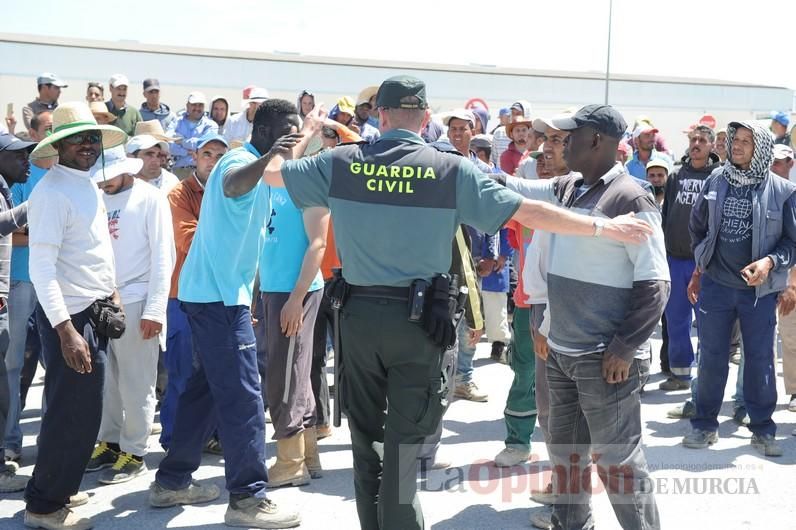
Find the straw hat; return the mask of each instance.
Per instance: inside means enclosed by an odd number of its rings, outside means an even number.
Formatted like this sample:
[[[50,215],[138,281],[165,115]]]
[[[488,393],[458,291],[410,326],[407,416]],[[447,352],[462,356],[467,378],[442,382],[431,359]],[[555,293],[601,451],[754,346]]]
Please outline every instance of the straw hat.
[[[91,111],[86,103],[80,102],[68,102],[60,105],[53,111],[52,116],[53,133],[38,144],[31,154],[31,159],[41,159],[57,157],[58,153],[52,144],[65,138],[82,132],[100,130],[102,137],[102,149],[108,149],[125,143],[128,135],[120,129],[111,125],[98,125]]]
[[[135,124],[134,136],[147,135],[154,137],[161,141],[171,143],[177,140],[180,137],[167,136],[160,121],[156,119],[138,122]]]
[[[101,101],[97,101],[89,103],[89,107],[91,111],[95,118],[103,117],[110,122],[114,122],[117,118],[117,116],[110,112],[107,107],[105,103]]]
[[[356,106],[366,103],[370,103],[370,99],[377,94],[379,86],[369,86],[362,90],[359,94],[356,101]]]

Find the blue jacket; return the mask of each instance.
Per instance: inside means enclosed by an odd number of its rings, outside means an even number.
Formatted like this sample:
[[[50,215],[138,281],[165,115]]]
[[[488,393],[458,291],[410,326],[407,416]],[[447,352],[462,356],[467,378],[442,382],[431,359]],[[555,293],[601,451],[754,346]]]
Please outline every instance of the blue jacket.
[[[768,176],[752,194],[753,218],[752,247],[754,254],[749,263],[767,256],[773,260],[774,266],[765,282],[756,288],[756,294],[758,298],[781,291],[786,287],[789,268],[793,266],[796,255],[796,200],[794,196],[796,185],[770,172]],[[730,184],[722,175],[723,169],[720,165],[706,180],[702,190],[698,195],[691,214],[689,225],[691,244],[697,266],[704,272],[713,257],[721,224],[721,207],[727,195]]]
[[[495,271],[482,279],[482,291],[497,292],[509,292],[510,288],[510,272],[511,258],[513,255],[513,250],[508,241],[508,229],[504,228],[499,231],[499,256],[506,257],[506,262],[503,268],[499,271]]]

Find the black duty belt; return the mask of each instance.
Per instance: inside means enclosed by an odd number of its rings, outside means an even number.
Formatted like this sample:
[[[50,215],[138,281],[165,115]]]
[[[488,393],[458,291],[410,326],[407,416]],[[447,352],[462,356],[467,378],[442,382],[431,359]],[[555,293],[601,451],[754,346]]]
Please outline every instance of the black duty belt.
[[[400,300],[403,301],[408,301],[410,296],[410,287],[374,286],[357,286],[349,284],[349,296]]]

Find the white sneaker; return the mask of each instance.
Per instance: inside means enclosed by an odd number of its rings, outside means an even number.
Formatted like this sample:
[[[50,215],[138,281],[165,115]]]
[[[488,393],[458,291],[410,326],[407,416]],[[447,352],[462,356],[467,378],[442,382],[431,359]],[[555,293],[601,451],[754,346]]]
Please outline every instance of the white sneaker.
[[[230,501],[225,516],[225,522],[227,526],[271,529],[292,528],[300,525],[301,519],[299,513],[280,508],[269,499],[259,499],[251,497],[240,501]]]
[[[92,521],[87,518],[82,518],[78,516],[68,508],[62,508],[55,512],[47,514],[36,514],[26,510],[24,516],[24,525],[30,528],[39,528],[49,530],[90,530],[93,526]]]
[[[458,398],[464,399],[476,402],[488,402],[488,394],[480,392],[479,387],[472,381],[464,383],[457,383],[455,387],[454,396]]]
[[[501,452],[497,454],[494,460],[496,467],[510,467],[522,464],[526,462],[530,456],[530,450],[526,450],[513,447],[505,447]]]

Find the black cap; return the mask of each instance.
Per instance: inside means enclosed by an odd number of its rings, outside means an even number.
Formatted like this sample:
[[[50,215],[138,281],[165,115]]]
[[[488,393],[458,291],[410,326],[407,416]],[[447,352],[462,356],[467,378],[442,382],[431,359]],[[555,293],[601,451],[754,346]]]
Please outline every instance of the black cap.
[[[5,151],[16,151],[25,149],[26,150],[31,151],[36,147],[37,143],[35,142],[29,142],[21,140],[15,136],[7,133],[0,134],[0,152]]]
[[[377,94],[376,106],[380,108],[425,109],[429,107],[426,96],[426,88],[424,82],[417,78],[411,76],[401,75],[386,79],[379,88]],[[400,101],[408,97],[413,97],[417,99],[412,102]]]
[[[551,120],[554,127],[563,131],[569,131],[588,126],[608,136],[621,139],[627,129],[627,124],[621,114],[616,109],[609,105],[592,104],[583,107],[577,111],[574,115],[567,117],[554,118]]]
[[[158,79],[148,78],[143,81],[143,91],[146,92],[152,90],[160,90],[159,82]]]

